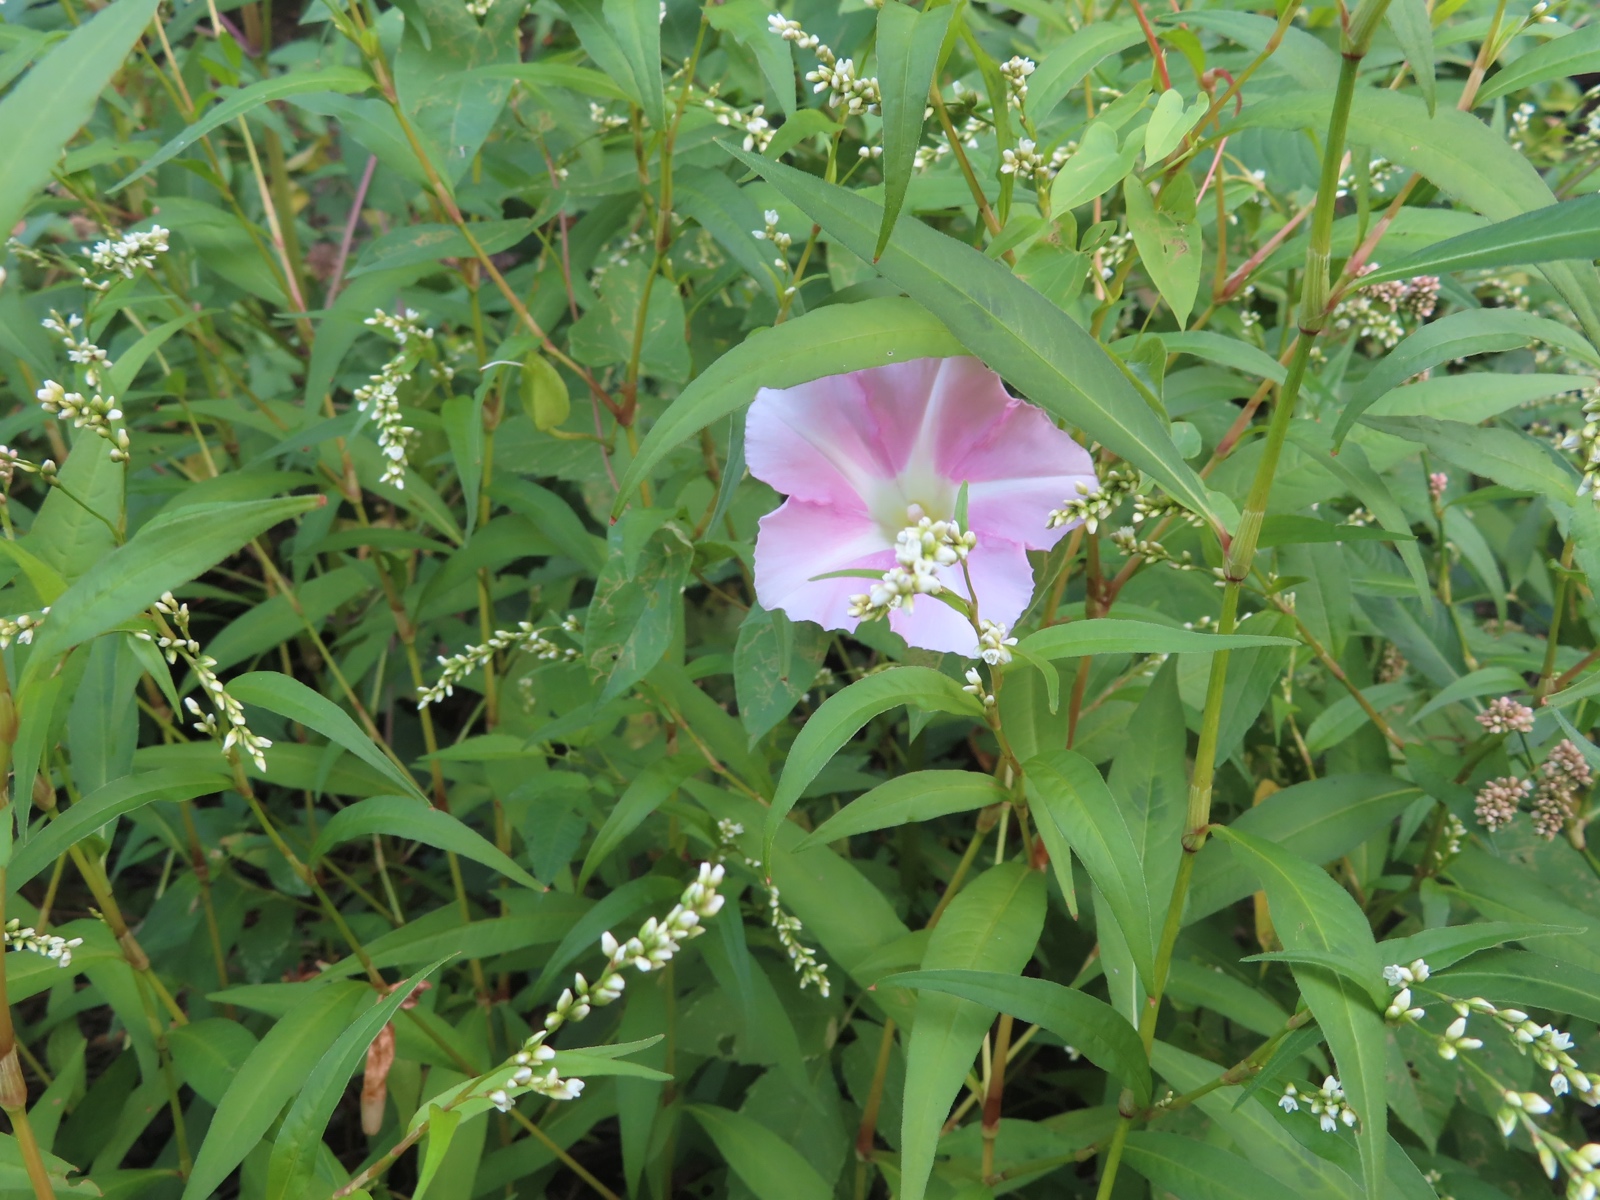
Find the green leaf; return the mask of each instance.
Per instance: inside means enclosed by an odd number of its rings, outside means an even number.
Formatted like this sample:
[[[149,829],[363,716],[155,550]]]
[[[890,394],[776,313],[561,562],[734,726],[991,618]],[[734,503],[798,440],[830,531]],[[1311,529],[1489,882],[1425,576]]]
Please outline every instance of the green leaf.
[[[930,667],[899,666],[864,677],[828,698],[809,718],[792,745],[765,823],[764,840],[769,856],[777,832],[807,786],[847,742],[871,719],[900,705],[912,705],[926,710],[982,719],[982,705],[953,680]]]
[[[411,996],[416,986],[433,974],[449,958],[441,958],[394,988],[386,997],[360,1014],[316,1062],[279,1128],[269,1161],[267,1200],[296,1200],[310,1184],[316,1156],[321,1149],[323,1133],[341,1099],[352,1074],[365,1057],[371,1043]]]
[[[1555,195],[1526,157],[1479,120],[1448,105],[1430,115],[1421,99],[1384,88],[1358,88],[1350,115],[1348,132],[1349,144],[1369,147],[1374,154],[1421,173],[1443,191],[1496,222],[1553,205]],[[1570,307],[1589,340],[1600,345],[1600,276],[1591,263],[1563,261],[1546,264],[1542,272]],[[1300,91],[1276,95],[1247,109],[1243,120],[1288,129],[1314,128],[1320,137],[1331,102],[1329,93]]]
[[[581,893],[597,867],[642,821],[670,798],[685,779],[706,765],[700,754],[686,752],[659,761],[641,771],[629,782],[591,844],[579,875],[578,889]]]
[[[364,246],[357,262],[347,273],[347,278],[354,278],[370,272],[437,262],[444,257],[471,258],[475,254],[466,236],[453,224],[417,224],[402,227],[381,235]],[[533,219],[519,219],[473,222],[470,227],[473,235],[486,253],[492,254],[507,250],[529,236],[535,227]]]
[[[807,849],[859,834],[985,807],[1005,800],[1006,792],[992,777],[974,772],[953,770],[930,770],[909,773],[890,780],[872,789],[847,805],[798,844],[797,850]]]
[[[1430,116],[1436,111],[1436,85],[1434,32],[1427,0],[1391,0],[1385,12],[1385,20],[1409,63]]]
[[[1038,755],[1023,765],[1031,810],[1053,859],[1061,842],[1071,846],[1111,908],[1143,980],[1153,979],[1157,928],[1151,910],[1150,890],[1146,887],[1141,841],[1130,827],[1128,816],[1093,764],[1076,752],[1061,750]]]
[[[1436,243],[1362,278],[1379,282],[1421,275],[1538,264],[1561,260],[1592,260],[1600,257],[1600,195],[1591,194],[1558,204],[1554,203]],[[1582,32],[1600,32],[1600,25]]]
[[[525,887],[542,890],[542,885],[501,851],[449,813],[432,807],[418,796],[374,796],[354,803],[335,814],[320,831],[312,850],[313,857],[322,855],[333,845],[378,833],[418,842],[480,862]]]
[[[1531,1008],[1541,1008],[1600,1023],[1600,972],[1575,966],[1567,961],[1553,962],[1549,956],[1523,951],[1504,949],[1479,954],[1466,966],[1453,968],[1439,977],[1439,984],[1465,996],[1481,996],[1495,1003]]]
[[[728,33],[756,57],[771,95],[775,96],[781,110],[792,118],[796,106],[794,61],[790,43],[773,35],[765,19],[772,10],[760,0],[727,0],[727,2],[706,8],[705,15],[713,28]]]
[[[695,1104],[683,1110],[700,1125],[731,1170],[758,1200],[832,1200],[834,1189],[794,1146],[753,1118],[724,1108]]]
[[[180,1078],[212,1107],[219,1105],[235,1077],[258,1043],[256,1037],[239,1022],[218,1017],[196,1020],[168,1031],[167,1038]]]
[[[1584,928],[1517,922],[1486,921],[1473,924],[1427,929],[1411,935],[1378,943],[1378,948],[1386,963],[1405,965],[1419,958],[1427,961],[1431,969],[1436,972],[1480,951],[1495,948],[1505,943],[1558,935],[1582,935]]]
[[[1305,731],[1306,749],[1313,755],[1322,753],[1353,735],[1368,723],[1370,717],[1354,695],[1345,695],[1338,698],[1317,716]],[[1361,689],[1362,697],[1374,708],[1380,711],[1410,698],[1413,693],[1411,686],[1403,682],[1392,682]]]
[[[271,527],[326,503],[321,495],[271,500],[198,506],[150,521],[133,538],[98,561],[59,598],[36,640],[27,670],[28,676],[53,666],[58,655],[137,616],[159,597],[202,573]]]
[[[1583,929],[1585,933],[1572,936],[1549,934],[1528,947],[1540,957],[1574,963],[1586,970],[1600,972],[1600,949],[1591,933],[1600,923],[1600,918],[1570,903],[1565,896],[1540,879],[1533,871],[1495,856],[1481,846],[1469,845],[1450,863],[1446,875],[1455,885],[1452,894],[1490,919],[1536,922]]]
[[[628,93],[604,72],[570,63],[541,60],[530,62],[505,62],[475,68],[473,74],[484,79],[507,79],[519,81],[532,87],[564,88],[601,99],[616,100],[628,100]]]
[[[653,425],[621,480],[612,516],[619,514],[630,496],[666,454],[700,430],[748,405],[761,387],[785,388],[826,376],[925,357],[948,357],[964,353],[961,345],[938,319],[910,299],[885,297],[849,304],[829,305],[754,334],[721,356],[689,383]]]
[[[631,100],[642,108],[647,121],[658,133],[666,130],[665,107],[661,75],[660,22],[657,0],[562,0],[562,6],[583,46],[600,70],[626,90]]]
[[[1372,367],[1353,391],[1334,428],[1333,444],[1338,447],[1362,414],[1378,400],[1421,373],[1458,358],[1517,349],[1542,339],[1593,361],[1594,350],[1564,324],[1513,308],[1467,310],[1450,314],[1429,323],[1405,338]],[[1600,257],[1600,240],[1595,249]]]
[[[183,1193],[183,1200],[207,1200],[265,1135],[286,1103],[295,1096],[319,1060],[364,1005],[370,1003],[371,989],[363,984],[338,982],[298,985],[305,995],[262,1039],[242,1065],[222,1099],[196,1155],[193,1168]]]
[[[40,508],[38,515],[24,541],[27,550],[70,582],[75,581],[112,552],[115,538],[112,530],[124,504],[125,467],[111,460],[108,445],[85,431],[59,473],[60,488],[51,489]]]
[[[1268,635],[1248,634],[1212,634],[1144,621],[1113,618],[1098,618],[1066,622],[1040,630],[1021,641],[1021,647],[1030,653],[1046,660],[1102,654],[1151,654],[1200,653],[1274,646],[1291,647],[1298,644],[1295,640]]]
[[[827,634],[813,622],[792,622],[781,610],[770,612],[755,605],[740,626],[733,654],[734,685],[740,720],[750,739],[759,738],[788,716],[816,679],[827,651]]]
[[[1189,1200],[1275,1200],[1284,1195],[1285,1183],[1268,1175],[1239,1156],[1195,1138],[1151,1131],[1138,1131],[1129,1135],[1123,1153],[1128,1165],[1158,1189]]]
[[[104,385],[107,395],[123,396],[131,389],[141,368],[160,347],[176,333],[195,321],[212,314],[210,310],[194,310],[186,313],[149,330],[128,348],[117,356],[114,366],[108,374]]]
[[[1141,260],[1181,327],[1186,324],[1198,293],[1201,264],[1200,236],[1195,221],[1195,182],[1186,170],[1169,177],[1153,204],[1147,186],[1134,175],[1123,184],[1128,220]]]
[[[50,866],[73,845],[120,816],[156,801],[174,802],[185,801],[227,789],[231,783],[226,763],[218,754],[215,770],[192,767],[165,767],[113,779],[81,799],[15,849],[7,874],[7,886],[16,889]]]
[[[644,545],[635,571],[628,568],[626,555],[615,550],[600,571],[589,606],[582,654],[593,676],[605,680],[601,701],[617,698],[643,679],[663,658],[682,619],[682,590],[692,564],[693,550],[687,536],[672,522],[660,526]]]
[[[388,777],[412,795],[426,803],[426,797],[410,774],[380,749],[342,709],[322,695],[291,677],[277,672],[254,672],[230,680],[229,690],[239,702],[264,708],[319,733]]]
[[[1154,166],[1173,152],[1185,136],[1206,113],[1209,107],[1209,100],[1203,96],[1186,110],[1181,93],[1174,89],[1167,89],[1158,98],[1155,108],[1145,129],[1144,153],[1147,166]]]
[[[1504,95],[1549,80],[1593,73],[1600,65],[1600,25],[1589,24],[1525,52],[1503,67],[1487,81],[1476,97],[1475,105],[1483,106]],[[1599,254],[1573,257],[1600,257]]]
[[[1228,827],[1217,831],[1259,878],[1268,900],[1274,926],[1287,950],[1327,953],[1345,960],[1353,972],[1381,979],[1381,962],[1366,916],[1352,898],[1320,868],[1268,842]],[[1384,1021],[1368,996],[1345,978],[1321,968],[1297,965],[1293,970],[1303,996],[1332,1050],[1342,1085],[1361,1123],[1357,1137],[1366,1191],[1372,1200],[1383,1195],[1388,1150]]]
[[[877,261],[888,244],[903,203],[912,175],[916,151],[921,142],[930,89],[955,5],[916,9],[894,0],[880,6],[877,27],[878,80],[882,97],[883,174],[885,187],[885,203],[873,261]]]
[[[1486,695],[1506,695],[1522,690],[1526,681],[1516,672],[1506,667],[1487,667],[1464,676],[1438,691],[1413,717],[1413,722],[1418,722],[1439,709],[1468,698]],[[1554,703],[1553,697],[1546,703]]]
[[[394,61],[393,84],[399,104],[439,173],[453,186],[464,178],[498,119],[512,88],[510,81],[481,75],[474,68],[517,60],[521,43],[516,32],[523,10],[522,0],[498,0],[481,23],[465,6],[446,0],[414,0],[414,7],[426,18],[426,36],[421,22],[406,21]]]
[[[21,79],[0,102],[0,128],[8,131],[0,146],[0,230],[9,234],[48,182],[64,147],[93,114],[100,96],[127,59],[156,10],[158,0],[119,0],[99,11],[58,44]]]
[[[1088,24],[1052,48],[1040,61],[1030,78],[1025,107],[1028,116],[1037,124],[1043,123],[1069,91],[1073,89],[1103,60],[1143,41],[1143,32],[1134,20],[1098,21]]]
[[[1270,355],[1251,344],[1232,337],[1205,330],[1184,332],[1162,332],[1161,341],[1167,352],[1188,355],[1235,369],[1277,383],[1282,383],[1286,375],[1286,368]],[[1118,351],[1129,339],[1125,338],[1111,344]]]
[[[432,1104],[428,1105],[429,1125],[426,1143],[412,1200],[422,1200],[437,1175],[453,1140],[454,1133],[462,1118],[459,1109],[444,1110]]]
[[[906,1055],[906,1073],[902,1107],[900,1200],[923,1200],[933,1163],[940,1131],[994,1017],[994,1009],[951,995],[924,993],[919,997]],[[924,971],[958,970],[1017,975],[1032,956],[1045,916],[1046,896],[1043,876],[1013,862],[988,869],[957,894],[932,932],[921,964]]]
[[[1387,1005],[1388,997],[1382,977],[1369,976],[1364,967],[1355,964],[1342,954],[1314,949],[1301,949],[1269,952],[1246,956],[1239,961],[1247,963],[1264,962],[1279,962],[1295,965],[1314,967],[1339,976],[1363,992],[1374,1005],[1381,1008]]]
[[[241,89],[220,93],[224,98],[143,162],[137,170],[106,190],[106,195],[114,194],[131,183],[144,177],[197,142],[215,129],[267,103],[295,95],[315,92],[354,93],[377,87],[372,78],[362,69],[346,66],[333,66],[317,69],[297,69],[291,73],[262,80]]]
[[[965,345],[1050,414],[1064,420],[1153,477],[1183,505],[1221,525],[1216,498],[1182,459],[1163,421],[1144,402],[1099,343],[1062,311],[1045,302],[1003,264],[915,220],[900,223],[877,266],[880,274],[910,294],[958,335]],[[858,256],[870,259],[882,211],[868,199],[786,166],[729,147],[729,153],[769,181],[835,239]]]
[[[1278,845],[1284,851],[1314,862],[1327,862],[1344,855],[1409,808],[1422,795],[1416,784],[1387,775],[1340,774],[1297,784],[1277,792],[1234,819],[1231,828]],[[1254,892],[1250,874],[1222,845],[1209,843],[1198,856],[1185,920],[1194,922]]]
[[[1518,491],[1540,494],[1569,507],[1576,502],[1577,473],[1543,445],[1519,430],[1481,427],[1461,422],[1422,417],[1365,417],[1364,423],[1384,432],[1426,445],[1430,452],[1454,466]]]
[[[3,538],[0,542],[0,552],[17,564],[25,575],[42,607],[52,605],[69,586],[68,582],[55,568],[38,557],[21,541]]]
[[[1066,1041],[1099,1067],[1120,1079],[1134,1094],[1137,1104],[1148,1104],[1152,1092],[1149,1066],[1137,1031],[1108,1004],[1085,993],[1047,980],[979,970],[946,969],[917,971],[891,976],[882,981],[884,986],[902,987],[956,996],[1011,1015],[1028,1024],[1036,1024]]]

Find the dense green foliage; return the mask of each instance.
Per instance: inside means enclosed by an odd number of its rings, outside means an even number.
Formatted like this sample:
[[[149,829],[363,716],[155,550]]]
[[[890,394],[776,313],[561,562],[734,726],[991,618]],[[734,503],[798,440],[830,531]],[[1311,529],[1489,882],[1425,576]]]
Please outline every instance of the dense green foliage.
[[[1587,841],[1600,662],[1600,272],[1600,24],[1583,0],[1361,0],[1360,5],[1114,0],[801,1],[375,0],[7,0],[0,4],[0,527],[0,917],[8,920],[0,1005],[0,1194],[23,1197],[759,1197],[1429,1200],[1593,1199],[1599,1187],[1600,870]],[[1012,630],[973,626],[971,653],[936,653],[840,609],[831,629],[758,606],[757,525],[781,496],[746,470],[745,419],[758,390],[957,354],[975,356],[1092,452],[1099,485],[1055,498],[1054,529],[998,531],[1030,551],[1034,598]]]

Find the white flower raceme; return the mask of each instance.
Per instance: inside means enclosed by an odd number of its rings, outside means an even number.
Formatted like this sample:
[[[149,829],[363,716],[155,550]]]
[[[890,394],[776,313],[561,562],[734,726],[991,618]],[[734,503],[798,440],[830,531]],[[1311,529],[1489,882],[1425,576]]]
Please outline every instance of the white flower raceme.
[[[1302,1092],[1292,1083],[1287,1084],[1278,1104],[1286,1112],[1297,1112],[1303,1101],[1311,1114],[1319,1117],[1321,1129],[1325,1132],[1335,1132],[1341,1123],[1349,1128],[1357,1122],[1357,1115],[1346,1102],[1343,1088],[1336,1077],[1329,1075],[1325,1079],[1321,1087],[1315,1091]]]
[[[363,323],[383,331],[396,342],[398,350],[368,382],[353,393],[358,409],[372,418],[378,429],[378,442],[385,459],[381,482],[403,490],[409,445],[417,430],[405,424],[400,410],[399,391],[412,378],[426,348],[422,343],[431,342],[435,330],[421,326],[420,314],[408,308],[400,315],[392,315],[379,309]],[[435,368],[447,374],[449,368]]]
[[[935,595],[947,589],[940,573],[945,569],[963,562],[978,543],[972,532],[963,532],[956,521],[935,521],[923,514],[921,507],[913,504],[907,513],[911,522],[897,536],[894,551],[897,565],[885,573],[869,592],[851,597],[849,615],[869,620],[879,618],[896,608],[913,609],[915,596],[922,594]]]
[[[498,630],[481,645],[470,645],[461,653],[451,656],[437,656],[443,671],[438,681],[418,693],[418,707],[426,707],[452,695],[454,686],[464,678],[485,666],[497,652],[514,651],[532,654],[541,661],[573,660],[579,655],[577,649],[560,647],[547,636],[550,630],[534,627],[529,621],[521,621],[516,630]],[[577,632],[576,619],[568,616],[559,627],[569,634]]]
[[[980,618],[979,625],[978,656],[991,667],[1008,663],[1012,660],[1011,647],[1017,645],[1019,639],[1009,635],[1009,629],[1005,624]]]
[[[30,927],[23,927],[19,919],[11,919],[6,923],[3,933],[4,944],[14,950],[35,952],[55,961],[63,968],[69,966],[72,960],[72,950],[83,944],[81,938],[63,938],[57,935],[41,933]]]
[[[572,987],[564,989],[538,1031],[528,1038],[510,1063],[512,1073],[482,1095],[500,1111],[510,1111],[519,1093],[534,1092],[553,1100],[577,1099],[585,1087],[583,1079],[562,1077],[551,1063],[556,1053],[546,1041],[566,1023],[585,1019],[594,1008],[611,1004],[622,996],[625,984],[624,969],[630,965],[643,972],[654,971],[669,962],[682,943],[705,932],[701,922],[717,914],[725,900],[718,890],[726,872],[722,864],[702,863],[695,878],[684,890],[677,905],[662,919],[649,918],[635,936],[621,942],[609,931],[602,935],[600,948],[608,960],[601,973],[592,983],[581,973],[575,974]]]
[[[154,644],[172,665],[181,656],[193,672],[200,688],[211,702],[214,712],[208,712],[192,697],[185,697],[185,707],[195,719],[194,729],[220,741],[225,756],[237,746],[253,761],[258,770],[265,771],[265,750],[271,747],[272,741],[252,732],[248,727],[242,706],[228,692],[215,671],[216,660],[202,653],[200,645],[190,632],[190,610],[169,591],[152,605],[151,612],[160,627],[170,621],[170,627],[156,636],[141,630],[135,636]]]
[[[1104,480],[1097,484],[1077,484],[1075,496],[1064,501],[1061,508],[1049,511],[1046,527],[1052,528],[1081,523],[1088,534],[1095,534],[1100,523],[1108,519],[1116,509],[1120,497],[1133,491],[1138,485],[1138,476],[1113,469],[1106,473]]]
[[[153,225],[148,231],[135,231],[127,233],[116,240],[102,240],[84,252],[96,268],[108,275],[119,275],[125,279],[133,279],[140,268],[153,268],[159,255],[169,251],[168,230],[159,225]],[[85,285],[100,291],[108,290],[113,280],[93,281],[86,274]]]
[[[802,49],[811,49],[822,64],[805,75],[806,81],[812,83],[815,94],[829,93],[828,103],[835,107],[842,107],[848,115],[877,112],[882,100],[877,78],[858,75],[853,59],[839,59],[830,47],[822,43],[816,35],[806,33],[799,22],[775,13],[768,16],[769,31]]]

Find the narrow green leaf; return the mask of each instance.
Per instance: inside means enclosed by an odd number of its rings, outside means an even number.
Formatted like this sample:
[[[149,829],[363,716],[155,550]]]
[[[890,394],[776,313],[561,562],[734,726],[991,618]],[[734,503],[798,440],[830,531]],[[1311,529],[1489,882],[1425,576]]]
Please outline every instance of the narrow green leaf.
[[[835,754],[872,718],[901,705],[911,705],[927,710],[982,719],[982,705],[950,678],[928,667],[900,666],[866,676],[827,699],[808,719],[791,748],[765,823],[764,841],[769,855],[777,832],[805,789]]]
[[[414,796],[374,796],[357,802],[337,812],[321,830],[311,853],[318,857],[334,845],[379,833],[401,838],[455,853],[488,866],[525,887],[542,890],[542,885],[501,851],[455,817]]]
[[[324,1132],[353,1073],[364,1058],[371,1043],[417,987],[449,959],[443,957],[395,987],[386,997],[360,1014],[316,1062],[279,1128],[269,1161],[267,1200],[296,1200],[309,1185]]]
[[[348,94],[361,92],[377,86],[364,70],[348,66],[332,66],[318,69],[297,69],[291,73],[266,79],[231,92],[142,163],[138,170],[107,189],[107,195],[113,194],[135,181],[144,177],[194,144],[214,130],[264,104],[295,95],[317,92]]]
[[[1152,1131],[1138,1131],[1129,1135],[1123,1153],[1128,1165],[1158,1189],[1189,1200],[1277,1200],[1284,1195],[1285,1185],[1239,1156],[1195,1138]]]
[[[1434,454],[1455,466],[1518,491],[1542,495],[1569,507],[1576,502],[1577,473],[1542,444],[1521,431],[1505,428],[1485,428],[1461,422],[1422,417],[1365,417],[1364,423],[1384,432],[1423,444]]]
[[[393,780],[409,793],[426,803],[426,797],[412,777],[379,748],[345,712],[330,700],[290,676],[275,672],[253,672],[229,681],[229,690],[239,701],[266,709],[317,732]]]
[[[1580,935],[1586,931],[1579,927],[1549,925],[1526,922],[1487,921],[1472,924],[1423,930],[1415,934],[1379,943],[1378,948],[1386,963],[1405,965],[1419,958],[1425,960],[1434,972],[1442,970],[1471,955],[1512,942],[1561,935]]]
[[[1420,275],[1538,264],[1559,260],[1592,260],[1600,257],[1600,195],[1590,194],[1557,204],[1551,204],[1439,242],[1363,277],[1378,282]],[[1600,25],[1584,32],[1600,32]]]
[[[990,776],[968,771],[928,770],[903,775],[875,787],[846,806],[798,844],[796,850],[804,850],[858,834],[985,807],[1004,800],[1006,791]]]
[[[1287,852],[1320,864],[1341,857],[1399,815],[1422,795],[1417,785],[1391,776],[1372,774],[1339,774],[1297,784],[1279,791],[1241,814],[1230,826],[1234,829],[1274,843]],[[1195,921],[1254,892],[1251,873],[1222,844],[1209,842],[1198,857],[1185,920]]]
[[[1567,961],[1553,961],[1548,955],[1502,948],[1477,955],[1468,964],[1450,969],[1440,977],[1440,983],[1467,996],[1481,996],[1495,1003],[1530,1008],[1542,1008],[1600,1023],[1600,972],[1576,966]]]
[[[426,1144],[412,1200],[423,1200],[448,1152],[456,1129],[462,1119],[460,1111],[456,1109],[444,1110],[432,1104],[428,1105],[429,1125]]]
[[[218,754],[215,770],[192,767],[164,767],[111,780],[62,812],[59,817],[16,847],[7,875],[7,886],[16,889],[50,866],[75,843],[120,816],[156,801],[186,801],[231,787],[227,764]]]
[[[57,655],[138,615],[163,594],[191,580],[273,526],[326,503],[321,495],[271,500],[196,506],[150,522],[125,544],[105,556],[61,595],[35,642],[27,670],[30,675],[54,665]]]
[[[657,0],[563,0],[562,6],[585,49],[603,73],[622,86],[633,101],[641,107],[653,130],[666,131],[665,108],[661,75],[660,24]]]
[[[1050,841],[1058,837],[1070,845],[1111,907],[1143,980],[1153,979],[1156,932],[1139,844],[1128,824],[1128,816],[1102,778],[1097,768],[1080,754],[1063,750],[1038,755],[1023,765],[1031,807],[1053,858],[1056,852]]]
[[[1386,22],[1407,59],[1430,115],[1436,111],[1436,85],[1434,32],[1427,0],[1391,0],[1385,12]]]
[[[372,272],[435,262],[445,257],[470,258],[475,253],[465,235],[453,224],[416,224],[402,227],[381,235],[364,246],[357,262],[347,273],[347,278],[354,278]],[[485,252],[491,254],[506,250],[530,235],[535,227],[533,219],[517,219],[474,222],[471,227],[473,235]]]
[[[1577,76],[1594,72],[1600,65],[1600,25],[1590,24],[1524,52],[1489,79],[1477,95],[1474,106],[1489,104],[1500,97],[1547,80]]]
[[[1114,1075],[1134,1093],[1137,1104],[1148,1104],[1152,1092],[1149,1066],[1137,1031],[1108,1004],[1085,993],[1048,980],[979,970],[946,969],[917,971],[890,976],[882,984],[956,996],[1011,1015],[1029,1024],[1036,1024],[1066,1041],[1099,1067]]]
[[[1319,754],[1347,739],[1368,723],[1369,719],[1366,710],[1353,694],[1339,697],[1315,718],[1305,732],[1306,748],[1312,755]],[[1362,698],[1379,711],[1402,702],[1413,695],[1413,688],[1405,682],[1392,682],[1361,689]]]
[[[1040,630],[1021,641],[1021,648],[1046,660],[1102,654],[1154,654],[1199,653],[1273,646],[1291,647],[1299,643],[1291,639],[1267,635],[1237,634],[1212,634],[1143,621],[1114,618],[1099,618],[1067,622]]]
[[[914,219],[900,223],[877,264],[881,275],[905,290],[956,333],[967,347],[1013,383],[1031,400],[1157,479],[1181,504],[1221,525],[1218,501],[1181,457],[1164,423],[1143,401],[1100,344],[1061,310],[1045,302],[1005,266]],[[729,153],[761,175],[855,255],[871,258],[882,210],[866,198],[789,167],[728,147]]]
[[[1052,48],[1041,60],[1031,76],[1025,106],[1028,116],[1037,124],[1044,122],[1068,92],[1076,87],[1103,60],[1143,41],[1143,33],[1135,21],[1134,20],[1098,21],[1088,24]]]
[[[906,1072],[902,1106],[901,1153],[902,1180],[898,1200],[923,1200],[933,1163],[940,1131],[993,1019],[995,1009],[952,995],[924,993],[919,997],[906,1055]],[[990,868],[958,893],[931,934],[922,962],[923,971],[959,970],[1017,975],[1032,956],[1045,916],[1046,892],[1042,875],[1013,862]]]
[[[1441,364],[1466,356],[1515,350],[1537,340],[1547,340],[1576,355],[1595,361],[1595,351],[1566,325],[1531,313],[1508,309],[1471,309],[1447,315],[1422,327],[1404,339],[1372,367],[1356,387],[1334,427],[1333,444],[1338,447],[1363,413],[1382,397],[1405,384],[1410,379]],[[1596,250],[1600,257],[1600,233],[1597,233]],[[1595,211],[1600,232],[1600,209]]]
[[[834,1189],[791,1144],[752,1117],[723,1108],[696,1104],[683,1110],[700,1125],[733,1172],[758,1200],[832,1200]]]
[[[64,147],[93,114],[100,95],[124,63],[157,8],[158,0],[118,0],[95,14],[50,51],[0,102],[0,129],[7,131],[0,143],[0,230],[9,234],[47,183]]]
[[[1287,950],[1333,954],[1347,961],[1351,972],[1380,979],[1382,964],[1367,919],[1352,897],[1319,867],[1287,853],[1274,844],[1228,828],[1217,831],[1260,879],[1277,931]],[[1372,1200],[1383,1197],[1388,1149],[1384,1023],[1370,996],[1341,976],[1318,967],[1296,965],[1293,970],[1301,991],[1333,1053],[1343,1087],[1360,1122],[1357,1138],[1367,1196]]]
[[[929,94],[945,35],[957,6],[949,5],[918,10],[896,0],[888,0],[880,7],[877,25],[878,80],[882,97],[883,172],[885,185],[885,203],[873,261],[877,260],[889,242],[913,173],[915,155],[921,140]]]
[[[364,1005],[370,1003],[371,989],[364,984],[332,982],[296,985],[304,996],[262,1039],[239,1070],[212,1119],[183,1193],[183,1200],[207,1200],[265,1135],[287,1102],[295,1096],[319,1060]]]
[[[597,867],[640,823],[673,795],[684,780],[705,766],[704,759],[697,753],[687,752],[661,760],[641,771],[629,782],[591,844],[579,875],[578,889],[581,893]]]

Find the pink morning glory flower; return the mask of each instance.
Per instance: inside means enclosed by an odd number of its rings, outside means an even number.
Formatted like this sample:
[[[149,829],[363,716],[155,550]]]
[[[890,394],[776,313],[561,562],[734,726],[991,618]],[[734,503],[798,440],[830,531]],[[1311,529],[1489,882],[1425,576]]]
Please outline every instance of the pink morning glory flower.
[[[888,571],[896,566],[896,539],[922,519],[950,522],[962,483],[968,485],[968,530],[977,540],[963,563],[941,564],[938,579],[953,593],[970,601],[964,573],[970,573],[982,619],[1011,625],[1022,615],[1033,593],[1033,573],[1025,551],[1053,547],[1071,525],[1048,526],[1053,509],[1098,487],[1090,455],[1041,410],[1007,393],[1000,378],[974,357],[926,358],[827,377],[786,389],[761,389],[748,412],[745,453],[750,472],[789,498],[761,520],[755,552],[756,596],[763,607],[830,628],[853,630],[852,598],[871,589],[872,580],[856,577],[817,579],[819,575],[850,569]],[[889,625],[913,646],[973,656],[978,639],[970,619],[931,595],[888,610]]]

